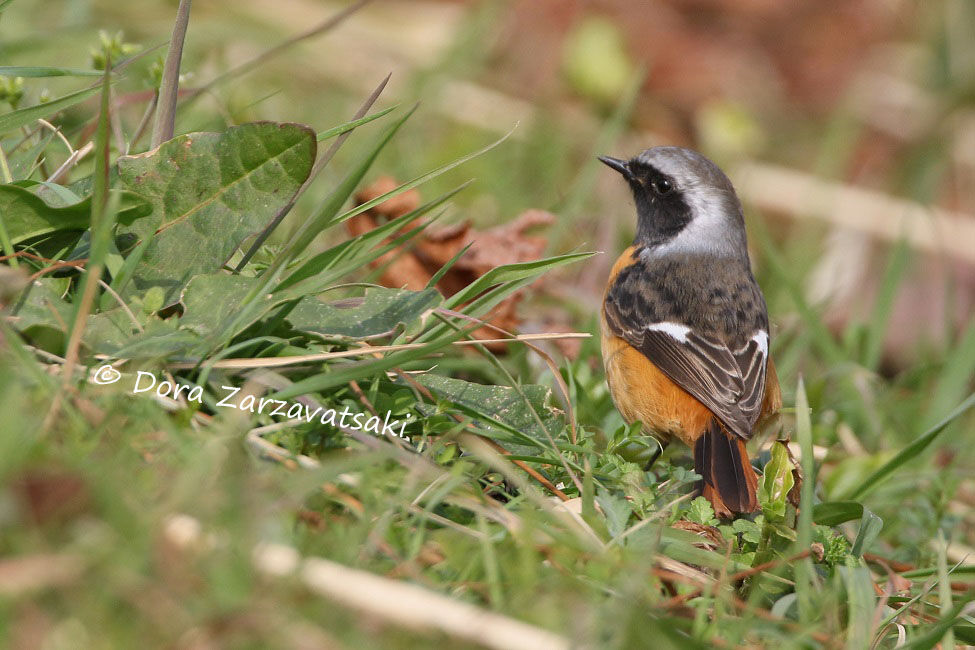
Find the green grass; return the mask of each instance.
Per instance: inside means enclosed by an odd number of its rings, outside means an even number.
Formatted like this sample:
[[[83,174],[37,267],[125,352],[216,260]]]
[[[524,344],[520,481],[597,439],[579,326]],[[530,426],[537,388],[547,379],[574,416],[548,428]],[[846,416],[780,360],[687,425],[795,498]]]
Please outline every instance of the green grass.
[[[3,20],[35,36],[5,46],[25,83],[24,107],[1,107],[0,145],[19,181],[41,181],[68,156],[62,144],[33,127],[38,116],[55,120],[76,149],[92,138],[96,151],[72,170],[63,188],[91,204],[91,230],[64,228],[25,241],[0,225],[5,256],[0,277],[0,637],[10,647],[432,647],[656,647],[894,648],[901,631],[914,649],[975,643],[973,562],[951,554],[975,544],[971,435],[975,422],[975,326],[940,348],[919,348],[910,367],[882,372],[883,338],[890,327],[894,297],[914,268],[912,250],[899,245],[890,254],[870,316],[836,336],[802,290],[813,258],[807,229],[785,234],[748,213],[757,272],[778,328],[772,340],[787,406],[781,421],[801,449],[801,510],[786,505],[780,488],[792,479],[787,453],[774,449],[760,515],[719,522],[706,500],[692,498],[695,479],[687,451],[671,445],[650,472],[642,468],[648,441],[614,409],[601,371],[596,317],[586,301],[533,289],[541,274],[554,286],[573,287],[588,272],[596,219],[628,215],[630,205],[597,189],[592,152],[614,147],[633,105],[630,95],[593,132],[567,136],[554,109],[506,138],[451,123],[424,104],[411,111],[391,105],[436,92],[442,73],[477,79],[489,71],[484,49],[460,46],[498,18],[491,8],[472,12],[449,59],[408,81],[402,96],[381,95],[373,108],[355,93],[288,81],[311,73],[300,47],[246,69],[248,74],[176,109],[176,132],[216,130],[259,118],[310,123],[302,142],[349,135],[316,181],[312,159],[286,162],[294,198],[248,194],[248,210],[267,203],[287,216],[253,257],[237,256],[181,285],[183,313],[164,309],[163,288],[144,285],[153,234],[138,246],[124,234],[155,231],[122,221],[155,218],[121,209],[119,188],[139,192],[114,165],[120,153],[106,109],[111,97],[146,89],[154,52],[90,87],[77,56],[97,41],[95,26],[125,28],[147,44],[167,40],[175,4],[150,5],[158,25],[93,2],[93,18],[81,27],[60,27],[83,3],[53,3],[31,17],[17,2],[4,7]],[[371,261],[422,232],[396,230],[418,218],[504,220],[531,206],[552,209],[561,217],[545,260],[497,268],[454,296],[365,288]],[[528,311],[559,308],[573,315],[576,331],[593,333],[574,360],[513,342],[503,356],[463,342],[490,308],[516,291],[525,291]],[[418,188],[431,201],[375,232],[349,239],[341,223],[369,207],[350,205],[350,195],[382,171],[410,179],[387,196]],[[314,412],[390,413],[405,424],[406,440],[220,406],[229,388]],[[197,74],[231,37],[224,22],[194,7],[181,69]],[[177,403],[130,390],[139,370],[200,389],[200,400]],[[34,274],[50,265],[38,259],[88,259],[86,272],[67,267],[26,288],[11,269]],[[88,372],[107,362],[121,359],[122,381],[104,387],[85,381]],[[124,110],[117,127],[131,140],[145,108],[144,102]],[[418,343],[421,347],[339,356],[364,343],[375,346]],[[922,193],[933,163],[903,183],[907,193]],[[278,357],[321,355],[304,363],[260,368]],[[206,257],[204,242],[185,238],[186,259]],[[844,155],[826,138],[821,157],[830,168]],[[183,195],[207,189],[204,179],[183,178]],[[126,307],[91,277],[99,269]],[[243,19],[240,38],[265,34]],[[270,544],[282,554],[277,564],[259,553]],[[863,450],[844,445],[843,430],[852,431]],[[362,573],[333,573],[318,558]],[[48,82],[61,100],[38,101]],[[173,73],[160,97],[176,97]],[[498,616],[482,627],[473,611]]]

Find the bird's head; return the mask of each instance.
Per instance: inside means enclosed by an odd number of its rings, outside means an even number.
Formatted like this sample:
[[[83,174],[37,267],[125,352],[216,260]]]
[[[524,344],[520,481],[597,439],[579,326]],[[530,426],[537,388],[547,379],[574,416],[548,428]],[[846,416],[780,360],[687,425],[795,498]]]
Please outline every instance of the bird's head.
[[[621,174],[629,183],[637,207],[638,223],[634,244],[644,248],[651,254],[660,255],[671,253],[707,253],[724,257],[748,257],[742,209],[731,182],[716,164],[699,153],[685,148],[668,146],[650,148],[629,160],[600,156],[601,161]]]

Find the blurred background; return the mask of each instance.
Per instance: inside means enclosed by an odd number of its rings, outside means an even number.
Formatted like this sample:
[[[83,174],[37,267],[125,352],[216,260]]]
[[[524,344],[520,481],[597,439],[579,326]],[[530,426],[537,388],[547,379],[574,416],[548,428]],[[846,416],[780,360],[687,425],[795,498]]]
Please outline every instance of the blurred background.
[[[515,128],[504,145],[421,188],[430,199],[468,179],[477,181],[454,199],[444,224],[469,224],[464,241],[480,242],[481,265],[520,256],[581,250],[604,251],[594,262],[551,275],[511,312],[504,324],[526,331],[592,329],[609,265],[633,234],[634,210],[626,187],[594,160],[600,152],[625,157],[659,143],[692,146],[714,159],[728,171],[746,207],[754,264],[769,301],[780,372],[791,383],[799,373],[854,359],[853,381],[863,388],[876,376],[911,378],[911,369],[954,359],[952,389],[920,391],[932,413],[958,402],[975,369],[975,4],[958,0],[823,0],[796,5],[772,0],[520,0],[498,1],[375,0],[329,31],[268,57],[267,50],[324,22],[351,3],[314,0],[199,0],[194,3],[182,68],[184,90],[192,90],[253,58],[261,65],[212,86],[181,110],[176,132],[213,129],[257,119],[300,121],[321,130],[345,121],[387,72],[393,76],[378,106],[422,104],[373,169],[403,181],[468,152]],[[99,38],[114,41],[120,54],[130,55],[167,41],[176,1],[48,0],[42,3],[16,2],[3,15],[2,58],[7,62],[85,67]],[[114,95],[126,133],[134,131],[149,100],[165,47],[134,64]],[[305,196],[291,218],[299,220],[342,176],[336,171]],[[53,96],[75,88],[76,81],[52,79],[30,84],[26,93]],[[356,132],[331,167],[338,170],[367,138]],[[490,232],[535,208],[540,211],[504,231]],[[582,350],[598,373],[596,349]],[[563,349],[576,358],[579,347]]]

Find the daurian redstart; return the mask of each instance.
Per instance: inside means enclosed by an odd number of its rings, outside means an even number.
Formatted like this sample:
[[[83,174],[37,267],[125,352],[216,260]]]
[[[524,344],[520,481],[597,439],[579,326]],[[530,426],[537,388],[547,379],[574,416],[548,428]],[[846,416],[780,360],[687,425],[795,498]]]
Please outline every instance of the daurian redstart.
[[[617,407],[628,424],[637,421],[665,446],[675,436],[693,449],[695,471],[703,477],[701,489],[720,517],[757,510],[757,479],[745,446],[760,420],[781,407],[780,388],[769,353],[769,330],[766,303],[750,269],[742,207],[730,181],[715,163],[694,151],[678,147],[654,147],[627,161],[603,156],[600,160],[623,175],[631,188],[638,212],[635,242],[617,259],[609,277],[602,308],[602,353],[610,390]]]

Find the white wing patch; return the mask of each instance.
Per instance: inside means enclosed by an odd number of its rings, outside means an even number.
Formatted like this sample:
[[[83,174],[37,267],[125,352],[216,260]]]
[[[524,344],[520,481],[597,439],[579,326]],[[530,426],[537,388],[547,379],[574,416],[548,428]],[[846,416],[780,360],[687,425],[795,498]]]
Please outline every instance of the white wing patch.
[[[688,335],[691,331],[691,328],[682,324],[671,322],[660,322],[646,326],[647,331],[659,331],[665,333],[682,344],[688,343]]]
[[[742,352],[753,342],[757,343],[759,349],[764,357],[768,355],[768,333],[763,330],[758,330],[746,344],[734,352],[738,354]]]

